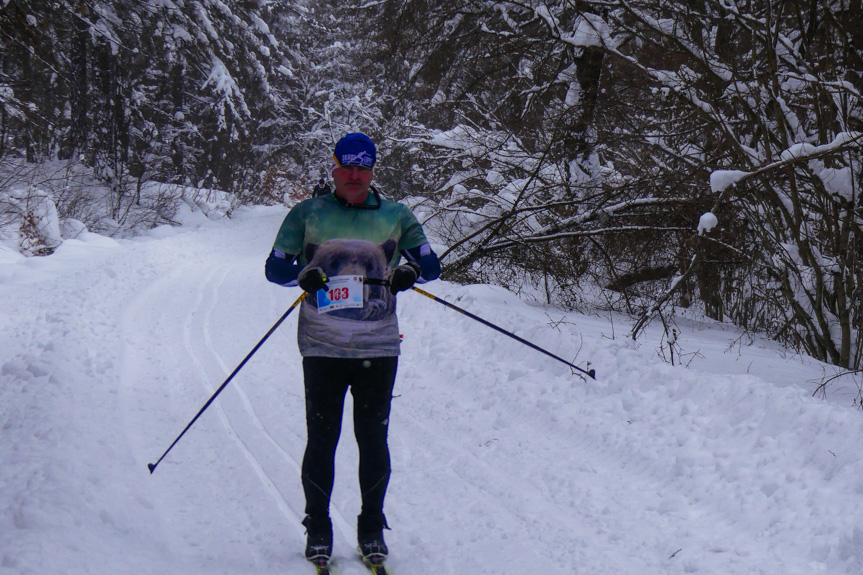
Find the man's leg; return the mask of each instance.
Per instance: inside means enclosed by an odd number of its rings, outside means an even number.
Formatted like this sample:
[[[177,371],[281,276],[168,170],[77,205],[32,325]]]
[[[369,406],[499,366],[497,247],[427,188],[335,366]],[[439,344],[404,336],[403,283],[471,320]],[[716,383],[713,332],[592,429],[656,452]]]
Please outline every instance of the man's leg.
[[[387,439],[392,395],[397,369],[397,357],[363,359],[350,388],[354,399],[354,428],[360,454],[359,477],[362,499],[362,511],[358,520],[358,534],[361,545],[365,540],[378,539],[383,543],[382,530],[387,527],[383,511],[384,500],[390,477],[391,465]]]
[[[314,522],[328,518],[330,499],[333,488],[335,469],[335,454],[340,435],[345,395],[348,385],[348,380],[345,373],[345,360],[336,358],[307,357],[303,359],[308,439],[302,466],[302,482],[306,500],[306,513]]]

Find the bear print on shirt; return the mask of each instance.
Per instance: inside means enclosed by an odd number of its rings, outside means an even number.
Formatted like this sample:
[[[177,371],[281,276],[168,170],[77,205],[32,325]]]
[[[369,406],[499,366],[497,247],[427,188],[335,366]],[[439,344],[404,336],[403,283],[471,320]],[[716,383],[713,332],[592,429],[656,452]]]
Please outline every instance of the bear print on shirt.
[[[380,244],[364,240],[352,239],[333,239],[319,244],[310,243],[305,246],[304,254],[309,266],[319,266],[328,277],[342,275],[361,275],[366,278],[387,280],[391,271],[388,264],[396,249],[396,240],[390,239]],[[395,298],[390,292],[387,286],[365,284],[364,289],[364,308],[345,309],[330,312],[326,315],[355,320],[378,320],[395,312]],[[308,298],[309,303],[315,308],[317,304],[314,298]]]

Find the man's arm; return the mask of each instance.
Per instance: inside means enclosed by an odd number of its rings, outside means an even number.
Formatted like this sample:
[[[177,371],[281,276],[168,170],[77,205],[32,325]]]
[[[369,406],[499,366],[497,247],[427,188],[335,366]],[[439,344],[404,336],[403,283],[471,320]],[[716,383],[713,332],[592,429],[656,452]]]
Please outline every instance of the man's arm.
[[[417,263],[420,267],[420,272],[416,283],[424,283],[438,278],[441,273],[441,264],[436,254],[427,242],[417,247],[400,251],[407,261]]]
[[[268,281],[284,286],[292,287],[298,285],[297,279],[300,271],[305,267],[295,262],[296,255],[288,254],[274,248],[266,261],[265,268],[265,274]]]

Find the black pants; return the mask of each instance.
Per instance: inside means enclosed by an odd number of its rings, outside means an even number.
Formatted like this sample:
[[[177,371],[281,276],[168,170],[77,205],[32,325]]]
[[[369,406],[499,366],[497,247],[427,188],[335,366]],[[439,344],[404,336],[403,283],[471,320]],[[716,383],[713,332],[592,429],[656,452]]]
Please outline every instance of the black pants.
[[[361,359],[345,358],[305,357],[303,361],[308,439],[302,467],[302,480],[306,501],[306,514],[315,518],[328,516],[335,471],[335,454],[341,430],[343,410],[347,389],[350,388],[354,406],[354,431],[359,450],[359,480],[362,497],[362,516],[382,516],[383,505],[391,470],[387,437],[391,400],[397,368],[397,357]]]

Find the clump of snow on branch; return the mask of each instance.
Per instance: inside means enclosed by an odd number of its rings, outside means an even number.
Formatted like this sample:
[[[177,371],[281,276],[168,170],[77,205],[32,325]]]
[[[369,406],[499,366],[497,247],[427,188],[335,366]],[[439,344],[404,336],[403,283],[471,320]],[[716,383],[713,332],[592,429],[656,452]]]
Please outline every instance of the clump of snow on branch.
[[[594,47],[601,48],[604,44],[604,40],[609,37],[607,24],[598,16],[593,14],[585,13],[577,21],[575,30],[572,35],[563,37],[563,40],[574,45],[584,47]]]
[[[713,192],[721,192],[730,186],[734,185],[741,179],[749,174],[749,172],[734,170],[718,170],[711,173],[710,180],[711,188]]]
[[[706,212],[700,217],[698,225],[698,231],[699,235],[703,235],[709,232],[717,226],[718,220],[716,216],[711,212]]]

